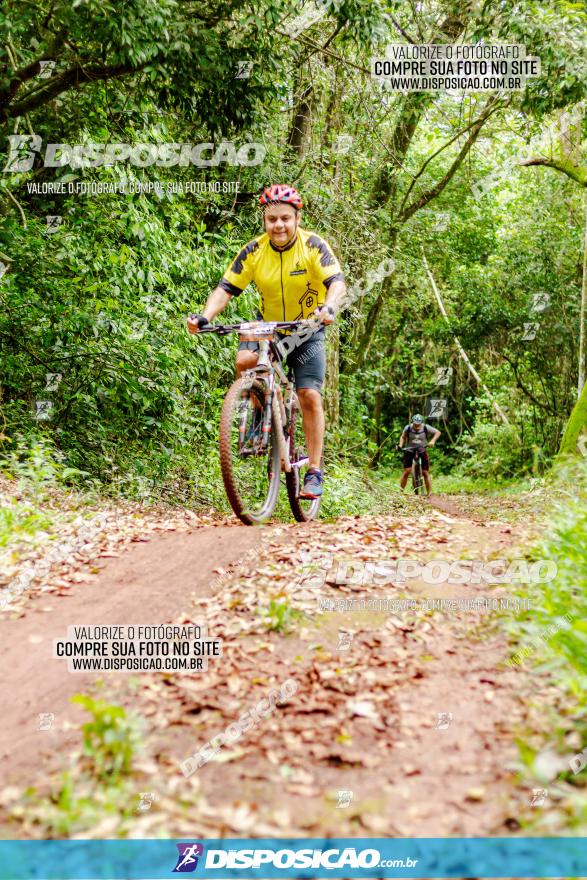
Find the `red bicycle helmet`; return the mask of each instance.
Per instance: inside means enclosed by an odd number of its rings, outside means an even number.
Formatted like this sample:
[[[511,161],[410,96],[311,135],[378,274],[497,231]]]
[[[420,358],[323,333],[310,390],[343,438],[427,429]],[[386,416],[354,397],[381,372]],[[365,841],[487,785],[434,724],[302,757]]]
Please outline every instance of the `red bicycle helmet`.
[[[274,184],[265,188],[259,199],[260,206],[264,207],[271,204],[282,203],[291,204],[297,210],[302,209],[302,202],[301,197],[297,190],[290,185],[282,184]]]

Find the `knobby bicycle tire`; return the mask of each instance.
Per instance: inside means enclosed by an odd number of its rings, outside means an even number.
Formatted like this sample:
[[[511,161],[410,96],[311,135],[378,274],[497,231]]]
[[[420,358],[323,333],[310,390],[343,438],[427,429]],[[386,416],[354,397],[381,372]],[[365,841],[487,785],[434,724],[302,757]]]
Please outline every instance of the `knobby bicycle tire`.
[[[416,460],[414,460],[412,467],[412,481],[415,495],[418,495],[423,486],[422,467],[419,458]]]
[[[270,470],[267,495],[259,510],[249,510],[246,499],[241,497],[236,477],[233,456],[232,431],[233,419],[236,409],[246,397],[245,392],[256,397],[260,405],[264,407],[264,386],[258,380],[251,385],[249,380],[241,378],[236,380],[230,388],[224,400],[221,416],[219,438],[220,462],[222,475],[226,493],[231,506],[237,517],[246,525],[252,525],[266,521],[272,514],[276,506],[279,490],[281,466],[279,444],[275,442],[277,427],[273,410],[271,416],[268,458],[268,466]]]
[[[289,503],[295,520],[299,522],[306,522],[314,520],[317,516],[321,505],[321,497],[314,499],[305,499],[305,506],[304,499],[299,499],[299,492],[301,480],[300,468],[292,468],[291,472],[286,472],[285,479]],[[296,395],[290,416],[288,431],[288,435],[290,442],[290,457],[292,461],[296,460],[295,435],[297,420],[301,413],[299,403]]]

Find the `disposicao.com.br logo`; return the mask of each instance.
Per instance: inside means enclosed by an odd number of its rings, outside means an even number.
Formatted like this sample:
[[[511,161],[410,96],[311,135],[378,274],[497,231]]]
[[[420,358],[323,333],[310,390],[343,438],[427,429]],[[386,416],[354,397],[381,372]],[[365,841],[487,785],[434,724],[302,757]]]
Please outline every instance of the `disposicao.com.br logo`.
[[[197,867],[199,858],[203,855],[203,845],[199,843],[177,843],[178,854],[177,862],[173,870],[174,873],[192,873]]]
[[[263,144],[254,142],[242,144],[238,149],[233,142],[223,141],[217,147],[209,142],[194,145],[182,143],[140,143],[136,144],[114,143],[91,143],[79,144],[47,143],[43,158],[43,167],[94,168],[127,161],[138,167],[147,167],[154,165],[161,167],[187,166],[191,164],[200,167],[215,167],[221,164],[236,166],[257,166],[265,159],[266,150]],[[43,143],[40,135],[8,135],[9,147],[7,161],[3,169],[4,173],[18,173],[32,170],[36,155],[41,153]]]
[[[402,867],[412,868],[416,866],[418,860],[409,858],[388,860],[382,858],[378,849],[358,849],[354,847],[340,848],[316,849],[307,848],[297,849],[282,848],[275,850],[263,848],[249,848],[222,850],[216,849],[207,849],[206,858],[204,866],[206,870],[220,869],[237,870],[259,869],[267,865],[272,870],[312,869],[316,870],[367,869],[386,867]]]

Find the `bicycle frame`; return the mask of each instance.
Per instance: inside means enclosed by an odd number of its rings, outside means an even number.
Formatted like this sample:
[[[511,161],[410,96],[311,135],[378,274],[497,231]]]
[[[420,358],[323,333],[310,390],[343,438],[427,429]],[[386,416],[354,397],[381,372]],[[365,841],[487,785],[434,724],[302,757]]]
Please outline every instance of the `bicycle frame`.
[[[223,335],[233,332],[250,335],[252,341],[258,336],[259,350],[257,364],[244,373],[244,378],[252,381],[259,380],[265,384],[265,402],[262,427],[263,447],[266,447],[272,410],[279,425],[278,440],[282,469],[287,473],[305,466],[310,460],[306,457],[297,462],[292,462],[289,442],[285,438],[285,431],[288,424],[295,398],[295,385],[287,376],[281,365],[273,335],[279,329],[292,329],[302,326],[320,325],[316,321],[296,321],[294,322],[252,322],[235,325],[205,325],[199,332],[214,332]],[[287,395],[287,404],[283,401],[282,385]],[[279,381],[275,381],[276,374]]]
[[[293,381],[289,379],[282,367],[275,351],[273,351],[274,345],[270,340],[262,339],[259,343],[259,352],[257,364],[245,372],[244,379],[259,380],[265,383],[265,409],[263,419],[263,444],[267,444],[268,428],[273,410],[279,427],[278,440],[283,471],[290,473],[292,469],[304,467],[309,461],[308,457],[292,463],[289,445],[285,438],[285,430],[290,418],[292,408],[294,404],[295,389]],[[287,395],[287,404],[283,399],[282,385]],[[275,381],[276,374],[279,381]]]

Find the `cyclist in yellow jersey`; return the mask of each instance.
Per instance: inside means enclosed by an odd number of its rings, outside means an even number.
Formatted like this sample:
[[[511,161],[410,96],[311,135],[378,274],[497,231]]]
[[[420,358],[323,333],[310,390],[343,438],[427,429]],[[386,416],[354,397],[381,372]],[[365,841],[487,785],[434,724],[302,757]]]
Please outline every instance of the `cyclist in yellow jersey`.
[[[306,319],[316,314],[322,325],[332,324],[346,291],[344,279],[340,266],[329,245],[323,238],[300,227],[302,202],[299,193],[292,186],[277,184],[265,189],[259,200],[262,208],[264,233],[249,242],[238,254],[210,296],[202,313],[188,320],[188,331],[195,333],[224,309],[233,297],[241,294],[250,282],[254,282],[260,294],[259,310],[263,319],[269,321],[289,321]],[[301,496],[309,498],[319,497],[323,490],[323,478],[320,466],[323,446],[324,420],[321,394],[325,373],[324,325],[287,355],[287,364],[293,370],[297,392],[302,412],[309,459],[309,464]],[[237,356],[236,366],[238,375],[257,364],[258,344],[254,342],[241,342]]]

